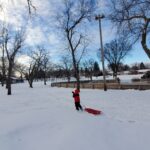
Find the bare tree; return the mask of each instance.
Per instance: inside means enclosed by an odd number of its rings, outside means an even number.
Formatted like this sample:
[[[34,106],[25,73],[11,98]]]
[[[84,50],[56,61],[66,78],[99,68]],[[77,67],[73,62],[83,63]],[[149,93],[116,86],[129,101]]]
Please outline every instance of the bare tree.
[[[43,48],[42,48],[39,46],[37,46],[37,47],[34,51],[30,52],[30,56],[29,57],[31,58],[31,62],[30,60],[29,65],[27,69],[26,76],[27,81],[28,79],[29,87],[32,88],[33,88],[33,82],[36,76],[36,75],[42,66],[43,65],[42,62],[45,55],[43,52]],[[45,61],[47,61],[46,58]]]
[[[66,40],[70,54],[71,54],[74,71],[75,76],[77,83],[77,89],[80,89],[80,83],[79,68],[79,64],[82,57],[87,46],[85,34],[83,31],[82,26],[85,21],[90,18],[94,10],[94,2],[91,0],[75,0],[77,1],[71,0],[64,0],[63,3],[63,9],[59,11],[59,14],[57,15],[57,19],[59,23],[59,26],[62,32],[63,34],[64,32],[64,37]]]
[[[110,0],[110,14],[109,16],[111,20],[117,27],[120,31],[125,33],[129,35],[127,36],[131,38],[132,42],[134,43],[139,40],[141,40],[141,44],[145,52],[150,59],[150,49],[148,46],[148,40],[150,36],[149,34],[150,32],[150,1],[148,0]]]
[[[47,79],[47,74],[50,67],[51,66],[49,53],[45,48],[41,47],[38,48],[41,49],[41,54],[42,52],[41,57],[41,64],[42,64],[41,68],[44,72],[44,85],[46,85]]]
[[[68,82],[70,82],[71,74],[72,65],[70,57],[67,55],[63,56],[62,56],[61,60],[63,64],[62,65],[63,70],[64,68],[64,72],[67,78]]]
[[[44,85],[46,85],[47,79],[47,75],[49,63],[49,58],[45,55],[43,59],[43,63],[41,64],[43,64],[44,78]]]
[[[94,61],[95,63],[94,59],[90,59],[88,60],[87,60],[83,62],[83,67],[84,65],[86,75],[89,76],[91,81],[92,81],[92,78],[94,74],[93,68],[94,70]]]
[[[14,33],[14,37],[12,34],[10,38],[10,34],[9,30],[6,29],[3,37],[4,50],[5,50],[8,61],[8,68],[7,79],[7,83],[8,95],[11,95],[11,78],[13,71],[15,58],[19,51],[20,51],[24,40],[23,33],[22,31],[18,31]]]
[[[34,60],[32,60],[29,65],[29,67],[28,67],[26,72],[25,75],[26,78],[29,84],[29,87],[32,88],[33,88],[33,80],[34,80],[37,69],[37,62]]]
[[[119,38],[114,40],[109,43],[105,44],[104,49],[104,56],[106,60],[107,60],[109,64],[108,64],[111,69],[113,72],[113,76],[116,77],[117,77],[117,73],[122,60],[125,58],[130,51],[132,47],[130,43],[123,37],[121,38]]]

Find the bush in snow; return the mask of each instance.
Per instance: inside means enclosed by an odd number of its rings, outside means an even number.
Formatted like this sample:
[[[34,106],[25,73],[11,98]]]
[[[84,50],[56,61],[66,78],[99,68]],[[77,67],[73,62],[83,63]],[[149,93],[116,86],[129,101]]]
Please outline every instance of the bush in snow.
[[[148,71],[140,78],[145,79],[150,79],[150,71]]]

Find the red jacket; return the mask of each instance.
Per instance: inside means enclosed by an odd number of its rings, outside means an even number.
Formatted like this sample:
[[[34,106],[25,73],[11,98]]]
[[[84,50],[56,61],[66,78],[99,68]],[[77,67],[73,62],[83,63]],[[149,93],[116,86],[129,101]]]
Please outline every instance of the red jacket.
[[[80,102],[79,90],[75,89],[77,90],[73,91],[74,102]]]

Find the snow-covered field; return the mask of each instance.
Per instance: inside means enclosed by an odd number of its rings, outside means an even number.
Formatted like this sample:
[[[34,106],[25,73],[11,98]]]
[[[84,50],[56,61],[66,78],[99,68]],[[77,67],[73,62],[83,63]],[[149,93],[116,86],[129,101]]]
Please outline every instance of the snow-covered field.
[[[102,110],[103,114],[98,116],[94,116],[85,112],[78,112],[75,110],[71,91],[73,89],[57,88],[51,88],[50,85],[44,86],[43,83],[34,83],[34,88],[30,89],[26,83],[22,84],[15,84],[12,88],[13,95],[7,97],[5,88],[0,87],[0,150],[150,150],[150,144],[150,90],[145,91],[127,90],[108,90],[106,93],[102,90],[98,90],[82,89],[80,94],[81,96],[81,104],[85,106]]]
[[[141,78],[143,75],[144,74],[131,75],[127,75],[123,74],[125,75],[120,75],[116,76],[119,77],[119,78],[122,83],[131,83],[131,80],[136,78],[141,79]],[[53,82],[64,82],[68,81],[67,78],[62,78],[64,79],[60,78],[56,78],[51,81]],[[98,76],[100,77],[94,77],[91,79],[96,80],[103,80],[103,76]],[[112,77],[114,76],[106,76],[106,79],[110,80],[115,78]],[[81,77],[81,80],[90,80],[90,78]],[[71,81],[76,81],[75,78],[71,78]]]

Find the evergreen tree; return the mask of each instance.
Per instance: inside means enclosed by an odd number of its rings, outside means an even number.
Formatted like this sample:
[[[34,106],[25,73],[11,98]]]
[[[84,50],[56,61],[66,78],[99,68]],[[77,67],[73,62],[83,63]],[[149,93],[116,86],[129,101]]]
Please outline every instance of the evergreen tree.
[[[141,62],[140,65],[140,69],[146,69],[146,68],[143,62]]]
[[[94,76],[99,76],[100,74],[100,70],[98,62],[95,62],[93,68]]]

